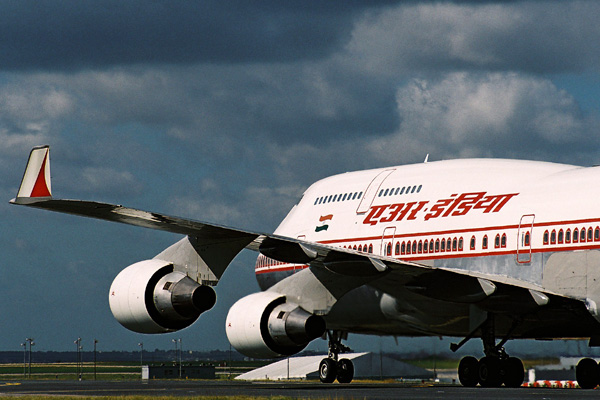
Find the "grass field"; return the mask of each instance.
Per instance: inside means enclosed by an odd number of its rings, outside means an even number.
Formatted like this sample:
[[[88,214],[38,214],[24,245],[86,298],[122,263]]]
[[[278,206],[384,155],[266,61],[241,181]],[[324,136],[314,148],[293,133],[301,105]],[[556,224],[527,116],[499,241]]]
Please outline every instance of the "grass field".
[[[22,364],[0,364],[0,380],[7,381],[13,381],[26,379],[71,380],[79,380],[78,369],[76,363],[63,363],[37,364],[33,363],[31,367],[31,375],[29,369]],[[94,363],[83,363],[81,370],[81,380],[87,380],[141,380],[141,372],[140,365],[136,363],[118,363],[102,362],[97,364],[94,370]],[[231,368],[225,360],[220,362],[214,362],[217,379],[231,379],[240,374],[269,363],[264,361],[237,361],[232,363]],[[403,361],[421,368],[443,370],[456,369],[460,360],[456,359],[427,357],[416,359],[403,359]],[[556,357],[536,360],[523,360],[526,370],[537,365],[559,363]]]

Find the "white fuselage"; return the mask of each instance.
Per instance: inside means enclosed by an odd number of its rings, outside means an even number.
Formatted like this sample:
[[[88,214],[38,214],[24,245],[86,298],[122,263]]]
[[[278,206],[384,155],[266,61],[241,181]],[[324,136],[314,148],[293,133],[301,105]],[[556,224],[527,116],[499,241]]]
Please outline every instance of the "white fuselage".
[[[557,270],[545,271],[549,260],[556,252],[573,252],[594,250],[600,248],[600,213],[596,208],[596,200],[600,191],[594,183],[600,179],[600,169],[531,161],[469,159],[435,162],[347,173],[320,180],[307,189],[302,199],[290,212],[274,233],[280,235],[414,262],[429,266],[466,271],[472,275],[493,277],[495,281],[511,283],[581,299],[593,298],[595,287],[574,285],[583,272]],[[260,285],[265,288],[281,278],[307,266],[276,262],[261,255],[257,260],[256,272]],[[396,291],[380,281],[369,286],[397,297],[402,297],[402,289]]]

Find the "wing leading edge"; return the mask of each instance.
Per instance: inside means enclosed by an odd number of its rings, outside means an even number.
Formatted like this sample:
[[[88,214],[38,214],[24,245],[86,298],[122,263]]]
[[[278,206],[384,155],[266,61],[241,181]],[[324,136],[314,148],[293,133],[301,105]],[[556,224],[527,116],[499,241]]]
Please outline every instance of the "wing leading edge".
[[[318,271],[318,279],[332,292],[342,294],[362,284],[366,284],[391,272],[390,281],[416,293],[446,301],[489,304],[489,308],[504,308],[513,310],[521,305],[508,300],[518,293],[521,300],[525,297],[538,306],[546,305],[552,293],[544,292],[542,288],[519,281],[507,281],[501,277],[479,276],[466,271],[431,267],[406,261],[329,246],[314,242],[308,242],[289,237],[237,229],[210,223],[197,221],[105,203],[77,200],[54,199],[51,194],[49,146],[43,146],[32,149],[18,195],[9,203],[25,206],[139,226],[188,236],[193,247],[218,279],[231,260],[244,248],[260,252],[266,256],[282,262],[306,264],[313,270]],[[350,277],[353,279],[334,279],[340,277]]]

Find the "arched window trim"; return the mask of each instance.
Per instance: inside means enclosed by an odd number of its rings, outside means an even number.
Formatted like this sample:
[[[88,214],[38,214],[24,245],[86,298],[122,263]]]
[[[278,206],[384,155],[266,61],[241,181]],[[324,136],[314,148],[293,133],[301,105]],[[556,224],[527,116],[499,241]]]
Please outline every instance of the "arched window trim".
[[[558,232],[558,236],[557,240],[558,244],[562,244],[564,241],[564,233],[563,229],[560,229]]]

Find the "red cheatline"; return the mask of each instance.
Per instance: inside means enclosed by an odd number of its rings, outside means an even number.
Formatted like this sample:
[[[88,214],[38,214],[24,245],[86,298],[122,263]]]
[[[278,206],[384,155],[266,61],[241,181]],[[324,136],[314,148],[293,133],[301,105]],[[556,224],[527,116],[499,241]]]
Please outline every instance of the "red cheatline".
[[[50,197],[51,195],[46,182],[45,175],[45,170],[48,154],[46,152],[41,168],[34,186],[30,197]]]
[[[321,216],[319,220],[321,222],[325,221],[330,220],[334,217],[333,216],[332,214],[327,214],[329,215]]]

